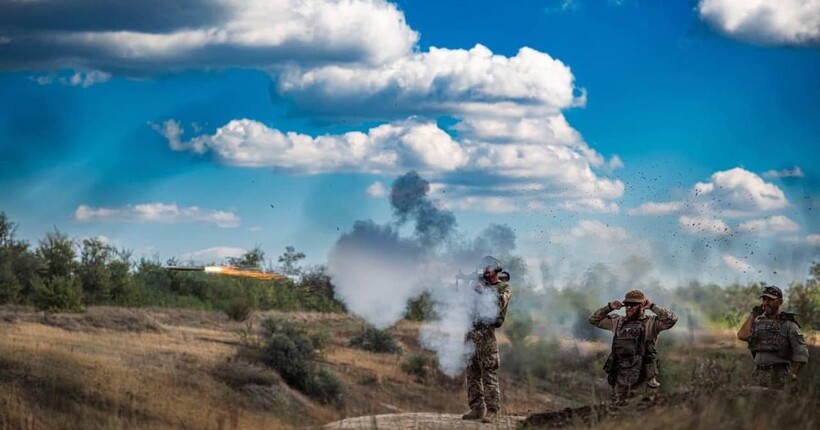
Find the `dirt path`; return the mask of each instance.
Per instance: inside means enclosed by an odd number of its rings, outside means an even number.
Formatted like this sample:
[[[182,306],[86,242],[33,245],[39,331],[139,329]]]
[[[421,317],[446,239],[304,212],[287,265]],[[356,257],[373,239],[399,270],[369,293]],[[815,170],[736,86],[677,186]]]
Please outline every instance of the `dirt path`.
[[[401,414],[390,414],[350,418],[327,424],[321,428],[326,429],[368,429],[391,430],[419,430],[426,429],[443,430],[447,429],[462,430],[514,430],[526,417],[504,415],[499,417],[495,423],[487,424],[476,421],[466,421],[461,419],[460,415],[435,413],[403,413]]]

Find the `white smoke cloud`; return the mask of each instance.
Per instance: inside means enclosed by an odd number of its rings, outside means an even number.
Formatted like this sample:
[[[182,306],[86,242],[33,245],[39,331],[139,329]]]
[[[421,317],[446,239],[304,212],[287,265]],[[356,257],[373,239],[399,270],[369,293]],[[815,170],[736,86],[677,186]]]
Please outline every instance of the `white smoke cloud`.
[[[820,1],[816,0],[701,0],[697,7],[701,17],[719,30],[734,38],[760,44],[788,45],[809,44],[820,42]]]

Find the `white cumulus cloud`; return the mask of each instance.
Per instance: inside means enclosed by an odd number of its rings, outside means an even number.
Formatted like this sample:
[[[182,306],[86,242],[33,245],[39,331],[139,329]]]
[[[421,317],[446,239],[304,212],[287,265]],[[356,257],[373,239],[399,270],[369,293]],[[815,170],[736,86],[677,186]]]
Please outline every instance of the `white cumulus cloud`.
[[[386,188],[381,182],[377,181],[367,187],[366,192],[368,196],[375,198],[380,198],[386,196]]]
[[[350,132],[338,135],[311,136],[294,132],[283,132],[252,120],[244,119],[231,121],[211,135],[201,135],[186,141],[181,140],[182,128],[174,119],[154,128],[166,137],[172,149],[192,151],[199,154],[212,153],[221,163],[244,167],[272,167],[296,173],[359,172],[374,174],[396,175],[412,169],[429,175],[442,177],[441,183],[448,191],[444,198],[452,201],[451,207],[471,207],[475,205],[500,211],[513,211],[517,205],[509,199],[520,197],[526,199],[561,199],[568,209],[617,213],[617,204],[609,200],[621,197],[625,188],[622,182],[597,175],[592,167],[591,151],[584,145],[576,146],[523,143],[499,144],[456,140],[432,121],[408,120],[379,125],[364,132]],[[461,176],[474,176],[480,179],[467,186],[458,183]],[[487,206],[487,197],[496,203]]]
[[[431,47],[429,51],[411,54],[378,66],[336,64],[307,69],[296,66],[287,69],[280,77],[278,83],[279,92],[290,97],[299,108],[315,113],[344,114],[353,109],[358,113],[377,113],[382,116],[386,110],[399,113],[438,112],[466,113],[512,117],[531,116],[532,112],[551,113],[583,102],[574,93],[573,76],[568,66],[546,54],[524,46],[513,58],[494,54],[485,46],[477,45],[469,50]]]
[[[187,262],[193,262],[199,264],[220,264],[228,258],[235,258],[240,257],[247,251],[241,248],[222,246],[216,246],[178,255],[177,258],[182,261]]]
[[[224,228],[238,227],[240,223],[240,218],[232,212],[227,211],[203,209],[195,206],[189,207],[180,207],[175,204],[155,203],[146,203],[113,208],[107,208],[103,207],[95,208],[84,205],[80,205],[75,211],[75,219],[82,222],[149,222],[170,224],[188,222],[202,222],[212,224]]]
[[[133,73],[167,72],[187,68],[240,67],[268,68],[292,61],[307,63],[344,62],[382,63],[404,56],[414,48],[419,35],[407,25],[403,13],[393,4],[383,0],[146,0],[139,2],[96,0],[69,2],[53,0],[0,3],[0,32],[4,33],[4,54],[0,62],[0,69],[50,70],[76,67]]]
[[[738,258],[728,254],[722,256],[723,263],[728,267],[735,270],[745,273],[749,273],[754,270],[753,266],[746,262]]]
[[[769,178],[774,178],[795,177],[800,178],[804,177],[804,173],[800,167],[796,167],[792,168],[779,170],[770,170],[763,173],[763,176]]]
[[[761,44],[807,44],[820,42],[820,0],[701,0],[698,5],[698,11],[703,19],[719,30],[734,38]]]
[[[662,215],[676,213],[683,210],[685,206],[684,202],[678,201],[674,201],[670,202],[649,202],[642,204],[636,208],[631,208],[626,212],[630,215],[634,215],[638,216],[645,215]]]
[[[760,213],[784,208],[789,204],[783,191],[775,185],[764,181],[759,175],[738,167],[729,170],[716,172],[712,175],[710,182],[699,182],[692,188],[695,201],[706,209],[720,212],[729,216]]]
[[[820,248],[820,234],[811,234],[806,237],[807,242],[811,245],[814,246],[819,246]]]
[[[581,240],[593,239],[593,240],[613,243],[626,240],[630,237],[626,229],[621,227],[611,226],[603,222],[596,220],[581,220],[575,227],[571,228],[568,234],[558,234],[552,236],[552,240],[557,243],[562,243],[566,244]]]
[[[750,233],[762,236],[768,236],[780,233],[793,233],[800,230],[800,226],[796,223],[787,217],[782,215],[777,215],[768,218],[751,220],[741,223],[737,229],[740,232]]]
[[[691,234],[701,234],[721,236],[730,234],[731,230],[725,222],[716,218],[681,215],[678,220],[680,227],[685,231]]]

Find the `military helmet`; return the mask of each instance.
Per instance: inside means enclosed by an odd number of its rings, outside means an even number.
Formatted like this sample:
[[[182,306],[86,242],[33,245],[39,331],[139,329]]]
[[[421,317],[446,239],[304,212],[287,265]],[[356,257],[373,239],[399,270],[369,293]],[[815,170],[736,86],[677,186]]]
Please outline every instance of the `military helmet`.
[[[481,262],[481,269],[485,271],[489,269],[491,271],[498,273],[502,272],[503,270],[500,260],[494,257],[490,256],[485,256]]]
[[[759,298],[767,297],[774,300],[783,298],[782,290],[778,287],[773,285],[764,286],[761,291]]]
[[[643,303],[645,299],[644,293],[639,290],[631,290],[625,294],[625,299],[624,297],[623,303]]]

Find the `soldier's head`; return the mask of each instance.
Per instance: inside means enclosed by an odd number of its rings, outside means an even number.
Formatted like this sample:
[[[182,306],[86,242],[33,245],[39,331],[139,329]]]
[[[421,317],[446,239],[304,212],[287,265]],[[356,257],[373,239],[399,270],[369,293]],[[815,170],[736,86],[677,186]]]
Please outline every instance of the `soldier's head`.
[[[783,302],[783,295],[782,290],[778,287],[773,285],[763,286],[760,294],[761,306],[767,316],[772,316],[777,314]]]
[[[490,256],[485,256],[482,260],[481,266],[483,271],[483,279],[489,283],[494,284],[498,282],[498,276],[503,270],[501,263],[498,259]]]
[[[643,292],[639,290],[631,290],[625,294],[625,297],[623,301],[624,306],[626,309],[626,314],[627,318],[632,319],[637,318],[643,315],[643,304],[645,300],[645,296]]]

